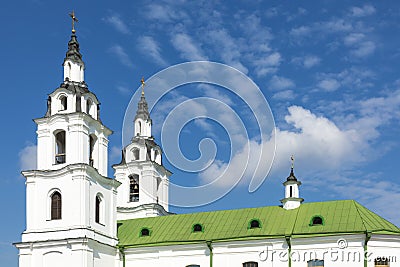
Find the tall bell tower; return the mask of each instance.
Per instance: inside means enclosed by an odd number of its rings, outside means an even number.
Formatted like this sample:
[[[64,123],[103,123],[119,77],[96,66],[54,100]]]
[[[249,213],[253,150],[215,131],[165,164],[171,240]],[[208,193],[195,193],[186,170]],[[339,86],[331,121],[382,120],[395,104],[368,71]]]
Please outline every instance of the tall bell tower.
[[[64,80],[59,87],[49,94],[47,102],[47,111],[44,117],[33,120],[37,125],[37,170],[29,170],[21,172],[26,179],[26,229],[22,235],[22,241],[15,246],[19,249],[19,267],[38,266],[48,267],[53,266],[85,266],[89,267],[100,266],[114,266],[115,260],[117,239],[116,232],[116,195],[119,182],[107,177],[108,136],[113,132],[101,122],[99,112],[99,102],[95,94],[90,91],[84,79],[84,71],[85,67],[74,27],[63,64],[64,72]],[[77,21],[75,15],[71,13],[73,25]]]
[[[148,109],[148,105],[145,97],[144,90],[145,82],[142,78],[142,90],[134,122],[134,129],[133,136],[130,143],[122,151],[122,162],[113,166],[115,173],[115,177],[122,185],[118,188],[117,211],[117,219],[121,220],[145,217],[168,215],[168,196],[169,178],[171,174],[162,164],[162,153],[161,149],[155,142],[151,132],[152,122]]]

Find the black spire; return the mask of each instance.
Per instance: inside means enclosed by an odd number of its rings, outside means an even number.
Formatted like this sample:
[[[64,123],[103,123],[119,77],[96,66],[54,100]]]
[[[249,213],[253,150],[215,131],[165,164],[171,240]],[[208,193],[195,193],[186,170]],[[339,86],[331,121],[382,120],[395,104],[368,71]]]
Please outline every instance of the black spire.
[[[287,181],[296,181],[297,183],[297,179],[294,174],[294,159],[295,161],[293,154],[291,157],[291,162],[292,162],[291,166],[291,170],[290,174],[287,178]]]
[[[140,100],[138,103],[138,108],[136,113],[135,120],[138,118],[140,118],[146,121],[147,120],[151,120],[150,117],[150,115],[148,111],[148,105],[144,95],[144,93],[142,93]]]
[[[77,36],[76,36],[75,32],[73,32],[70,40],[68,43],[68,51],[66,52],[66,56],[64,60],[64,62],[68,59],[74,62],[78,63],[83,64],[82,57],[81,53],[80,52],[79,44],[77,40]]]
[[[140,118],[146,121],[149,120],[151,121],[150,116],[148,110],[148,106],[147,101],[146,101],[144,92],[145,82],[144,77],[142,77],[141,82],[141,90],[142,88],[141,94],[141,98],[139,102],[138,103],[138,107],[134,121],[135,120],[138,118]]]
[[[294,174],[294,170],[292,166],[290,174],[287,178],[287,181],[297,181],[297,179]]]

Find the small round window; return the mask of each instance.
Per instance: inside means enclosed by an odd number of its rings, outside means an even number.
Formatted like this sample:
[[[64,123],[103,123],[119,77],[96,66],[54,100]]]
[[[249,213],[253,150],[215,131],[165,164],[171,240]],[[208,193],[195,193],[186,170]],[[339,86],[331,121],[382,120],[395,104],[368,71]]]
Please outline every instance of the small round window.
[[[250,229],[259,228],[260,228],[260,223],[259,221],[254,219],[255,220],[251,220],[250,225]]]
[[[143,228],[141,231],[141,236],[149,236],[150,234],[150,230],[147,228]]]
[[[195,224],[193,227],[193,232],[202,232],[203,230],[203,228],[201,224]]]

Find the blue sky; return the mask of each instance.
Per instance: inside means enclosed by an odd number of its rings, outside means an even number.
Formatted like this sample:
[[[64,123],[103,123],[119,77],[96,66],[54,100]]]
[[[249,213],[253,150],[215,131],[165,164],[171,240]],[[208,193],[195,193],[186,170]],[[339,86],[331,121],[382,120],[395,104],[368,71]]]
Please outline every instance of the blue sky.
[[[0,106],[3,116],[2,139],[2,186],[0,190],[0,203],[3,216],[0,225],[0,262],[6,266],[17,266],[17,251],[9,244],[20,240],[20,234],[25,228],[25,195],[24,180],[19,171],[33,167],[36,140],[35,125],[31,120],[45,115],[47,96],[63,81],[62,64],[70,35],[71,23],[68,13],[74,9],[78,18],[77,33],[86,67],[85,81],[101,101],[102,122],[115,132],[110,138],[109,165],[120,162],[122,125],[126,108],[142,77],[148,78],[169,66],[193,60],[208,60],[223,63],[242,71],[256,83],[269,103],[276,122],[276,157],[268,177],[257,191],[248,193],[248,176],[226,196],[211,204],[191,209],[171,208],[176,212],[191,212],[203,210],[228,209],[278,204],[283,195],[282,183],[290,172],[290,154],[296,155],[295,173],[302,182],[301,195],[307,202],[341,199],[353,199],[400,226],[400,184],[398,168],[400,153],[400,80],[398,68],[400,57],[400,4],[396,1],[250,1],[233,1],[229,4],[216,1],[162,1],[149,3],[144,1],[103,1],[97,2],[32,0],[28,1],[9,1],[3,5],[3,18],[0,73],[4,97]],[[205,138],[213,139],[217,147],[216,161],[204,173],[184,173],[165,161],[166,166],[173,171],[172,182],[188,186],[205,183],[220,172],[232,152],[240,162],[240,150],[230,151],[230,134],[219,124],[207,119],[196,119],[185,126],[179,140],[183,154],[192,160],[199,157],[198,143]],[[178,102],[197,97],[215,98],[232,107],[246,126],[253,147],[257,150],[260,145],[249,109],[241,99],[223,88],[206,85],[198,85],[174,89],[152,113],[155,139],[161,144],[160,124]],[[109,176],[114,175],[110,167]]]

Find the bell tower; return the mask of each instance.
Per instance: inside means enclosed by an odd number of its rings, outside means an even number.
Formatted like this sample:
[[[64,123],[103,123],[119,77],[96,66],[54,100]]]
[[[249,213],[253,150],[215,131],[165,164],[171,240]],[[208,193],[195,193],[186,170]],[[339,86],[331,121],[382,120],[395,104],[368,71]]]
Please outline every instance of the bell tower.
[[[21,172],[26,179],[26,229],[23,233],[21,242],[15,244],[19,251],[19,267],[38,266],[48,267],[53,266],[104,266],[96,263],[101,260],[109,266],[114,266],[117,240],[116,231],[116,195],[119,182],[107,177],[108,136],[113,132],[101,122],[99,112],[99,102],[95,94],[90,91],[84,79],[84,73],[85,65],[83,61],[74,26],[68,48],[63,64],[64,70],[64,81],[48,97],[46,115],[33,121],[37,124],[37,170],[29,170]],[[77,21],[75,14],[71,13],[73,24]]]
[[[148,110],[148,106],[144,92],[145,82],[142,78],[142,90],[134,122],[134,129],[133,136],[130,143],[122,151],[122,162],[113,166],[115,171],[114,175],[117,181],[121,182],[121,186],[118,188],[117,211],[117,219],[120,220],[164,215],[168,215],[168,195],[169,177],[171,174],[162,164],[162,152],[160,147],[155,143],[154,138],[151,133],[152,121]]]

